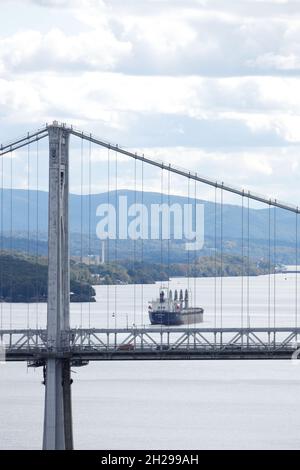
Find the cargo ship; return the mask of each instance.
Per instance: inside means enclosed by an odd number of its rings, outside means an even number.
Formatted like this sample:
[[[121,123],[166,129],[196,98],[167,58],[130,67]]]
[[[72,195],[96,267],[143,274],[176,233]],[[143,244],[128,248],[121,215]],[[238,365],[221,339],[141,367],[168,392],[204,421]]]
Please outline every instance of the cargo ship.
[[[149,318],[152,325],[181,325],[199,323],[203,322],[204,309],[200,307],[189,307],[189,293],[186,288],[184,296],[183,294],[183,290],[180,290],[179,295],[177,290],[174,291],[174,297],[172,290],[165,288],[161,288],[159,292],[159,296],[156,300],[152,300],[149,304],[148,310],[149,312]]]

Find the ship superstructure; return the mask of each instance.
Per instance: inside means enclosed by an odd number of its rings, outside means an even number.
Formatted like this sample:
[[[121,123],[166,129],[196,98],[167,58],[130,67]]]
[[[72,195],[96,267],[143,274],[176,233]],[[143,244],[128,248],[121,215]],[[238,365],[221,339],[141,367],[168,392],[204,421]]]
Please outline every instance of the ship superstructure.
[[[182,288],[178,294],[178,290],[173,291],[167,288],[162,287],[159,291],[159,297],[149,303],[149,316],[151,324],[155,325],[159,324],[164,325],[178,325],[198,323],[203,322],[204,309],[200,307],[190,307],[189,302],[190,295],[188,289],[186,289],[184,294]]]

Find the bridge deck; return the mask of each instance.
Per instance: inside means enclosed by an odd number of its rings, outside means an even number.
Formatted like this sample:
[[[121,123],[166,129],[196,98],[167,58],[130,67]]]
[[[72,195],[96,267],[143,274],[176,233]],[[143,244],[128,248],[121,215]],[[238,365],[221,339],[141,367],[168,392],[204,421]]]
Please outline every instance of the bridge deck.
[[[290,328],[154,328],[112,329],[74,329],[63,332],[60,348],[54,348],[47,339],[47,334],[45,330],[0,330],[0,339],[4,345],[6,361],[26,361],[42,364],[47,358],[70,358],[77,365],[90,361],[117,360],[172,360],[247,359],[291,359],[292,355],[297,356],[298,338],[300,334],[300,328]]]

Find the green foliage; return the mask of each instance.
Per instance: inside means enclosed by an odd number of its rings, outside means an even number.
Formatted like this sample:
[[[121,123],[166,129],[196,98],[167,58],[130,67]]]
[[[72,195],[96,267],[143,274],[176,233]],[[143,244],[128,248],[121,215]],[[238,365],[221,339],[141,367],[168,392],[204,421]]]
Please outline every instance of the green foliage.
[[[16,302],[37,301],[42,302],[47,300],[47,279],[48,275],[47,270],[47,265],[40,262],[36,263],[34,259],[20,254],[10,254],[4,253],[0,255],[0,299],[9,302]]]
[[[43,302],[47,301],[48,279],[48,274],[47,259],[42,257],[36,258],[17,253],[11,254],[4,252],[0,254],[0,300],[8,302]],[[71,295],[71,301],[78,302],[83,302],[94,301],[95,291],[91,284],[91,277],[86,266],[82,269],[77,266],[71,265],[70,285]]]
[[[224,254],[222,260],[219,254],[216,256],[205,256],[195,260],[191,259],[190,263],[173,263],[169,265],[156,263],[124,261],[96,266],[94,265],[89,268],[94,278],[94,284],[113,284],[124,283],[128,284],[139,283],[148,284],[160,281],[166,281],[171,277],[200,277],[229,276],[238,276],[247,275],[254,276],[269,273],[269,263],[262,261],[258,263],[241,256]]]
[[[73,280],[71,278],[70,285],[70,293],[71,291],[70,300],[72,302],[96,302],[95,297],[96,293],[94,289],[90,284],[86,282]]]
[[[191,263],[173,263],[169,265],[158,263],[123,261],[101,265],[88,265],[71,261],[70,284],[71,302],[94,302],[96,293],[92,285],[101,284],[148,284],[160,281],[166,281],[171,277],[201,277],[226,276],[257,275],[269,273],[269,265],[267,261],[262,260],[258,263],[252,260],[244,259],[240,256],[224,254],[222,260],[220,256],[204,256],[195,260],[191,259]],[[8,302],[32,302],[36,301],[43,302],[47,301],[47,258],[43,257],[36,258],[18,253],[9,254],[3,251],[0,255],[0,300]],[[273,265],[270,270],[273,271]]]

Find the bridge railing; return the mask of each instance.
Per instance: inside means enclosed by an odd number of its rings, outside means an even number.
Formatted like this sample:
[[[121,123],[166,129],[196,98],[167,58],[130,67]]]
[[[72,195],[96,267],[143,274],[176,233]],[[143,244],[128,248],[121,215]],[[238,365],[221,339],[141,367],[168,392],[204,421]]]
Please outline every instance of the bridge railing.
[[[107,352],[128,353],[139,351],[149,352],[178,351],[199,351],[206,352],[247,350],[252,351],[277,351],[281,350],[294,351],[298,348],[298,336],[300,339],[300,328],[247,328],[243,329],[235,328],[194,328],[186,329],[182,328],[146,329],[131,328],[133,329],[75,329],[64,332],[62,338],[61,346],[56,350],[47,338],[46,330],[0,330],[0,341],[5,346],[7,357],[28,354],[32,356],[63,355],[79,355],[103,353]]]

